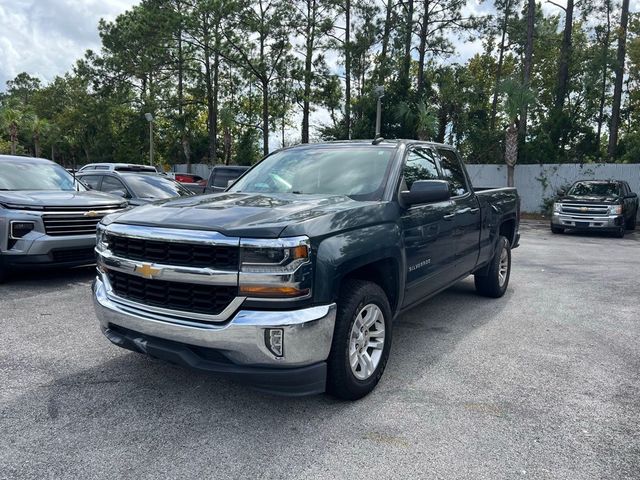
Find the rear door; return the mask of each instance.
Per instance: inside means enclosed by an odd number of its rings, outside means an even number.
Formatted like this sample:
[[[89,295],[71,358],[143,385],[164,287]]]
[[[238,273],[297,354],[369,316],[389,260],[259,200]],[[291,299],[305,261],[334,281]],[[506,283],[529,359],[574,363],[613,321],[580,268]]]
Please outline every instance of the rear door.
[[[473,192],[467,177],[461,160],[453,149],[438,148],[442,179],[448,181],[454,206],[453,216],[448,218],[452,225],[452,235],[455,247],[456,267],[457,276],[461,276],[472,271],[477,264],[480,246],[481,218],[478,199]]]
[[[407,268],[406,275],[406,292],[403,306],[407,306],[444,287],[455,278],[455,251],[452,245],[452,229],[453,223],[443,218],[454,212],[454,203],[450,201],[436,203],[413,205],[403,212],[401,219]],[[440,178],[435,152],[429,147],[412,147],[406,155],[403,173],[403,178],[400,190],[409,190],[416,180],[436,180]]]

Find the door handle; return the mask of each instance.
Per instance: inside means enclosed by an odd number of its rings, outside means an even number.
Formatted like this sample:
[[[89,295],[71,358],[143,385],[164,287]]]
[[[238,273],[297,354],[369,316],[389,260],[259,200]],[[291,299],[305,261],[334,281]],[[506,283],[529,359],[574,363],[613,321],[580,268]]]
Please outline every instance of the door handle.
[[[460,215],[471,212],[471,208],[467,207],[467,208],[462,209],[455,212],[456,214]]]
[[[478,212],[479,210],[479,208],[477,207],[475,208],[473,208],[468,211],[473,214],[474,214]]]
[[[444,214],[443,219],[448,221],[453,219],[456,215],[456,213],[450,213],[452,214],[445,215]]]

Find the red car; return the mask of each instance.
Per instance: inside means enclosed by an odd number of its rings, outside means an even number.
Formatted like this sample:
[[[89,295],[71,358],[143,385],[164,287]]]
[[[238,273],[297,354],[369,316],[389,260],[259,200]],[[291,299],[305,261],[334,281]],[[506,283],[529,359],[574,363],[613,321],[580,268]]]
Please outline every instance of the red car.
[[[175,180],[181,183],[200,183],[204,181],[206,179],[204,179],[200,176],[194,174],[184,173],[175,173],[174,176]]]

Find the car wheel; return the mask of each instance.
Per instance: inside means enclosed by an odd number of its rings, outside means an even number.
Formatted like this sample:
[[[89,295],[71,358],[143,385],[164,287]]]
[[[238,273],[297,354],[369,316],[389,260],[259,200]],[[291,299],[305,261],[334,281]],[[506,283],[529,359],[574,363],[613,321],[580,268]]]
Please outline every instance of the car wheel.
[[[622,225],[615,233],[615,236],[618,238],[624,238],[626,231],[626,226]]]
[[[480,274],[475,274],[474,278],[476,290],[481,295],[494,298],[498,298],[504,295],[508,286],[510,276],[511,262],[511,254],[510,243],[506,237],[501,236],[498,241],[496,251],[487,269]]]
[[[626,228],[629,230],[635,230],[637,221],[637,210],[629,219],[627,223],[626,224]]]
[[[341,287],[342,293],[339,299],[331,351],[328,362],[327,391],[336,397],[347,400],[356,400],[365,396],[373,390],[383,374],[389,355],[392,337],[391,318],[391,308],[384,292],[376,283],[359,280],[348,280]]]
[[[551,232],[554,234],[560,234],[564,233],[564,228],[560,227],[551,226]]]

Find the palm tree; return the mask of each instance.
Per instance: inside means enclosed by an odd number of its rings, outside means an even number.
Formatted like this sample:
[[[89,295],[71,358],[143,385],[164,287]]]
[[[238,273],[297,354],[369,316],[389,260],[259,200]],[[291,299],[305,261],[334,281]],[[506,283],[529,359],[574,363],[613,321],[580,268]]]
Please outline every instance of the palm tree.
[[[10,137],[11,149],[11,154],[14,155],[16,154],[18,139],[18,131],[23,117],[22,112],[14,108],[7,107],[0,111],[0,123],[6,130]]]
[[[40,142],[42,134],[46,134],[50,125],[46,120],[39,117],[35,114],[30,114],[24,117],[24,123],[27,129],[31,132],[34,144],[34,149],[35,157],[40,157]]]
[[[503,111],[508,121],[507,127],[505,131],[505,162],[507,165],[507,186],[514,187],[514,169],[517,162],[518,154],[518,129],[520,121],[520,112],[533,102],[534,98],[533,92],[527,87],[518,81],[512,79],[508,79],[501,83],[501,91],[505,96],[503,106]]]

